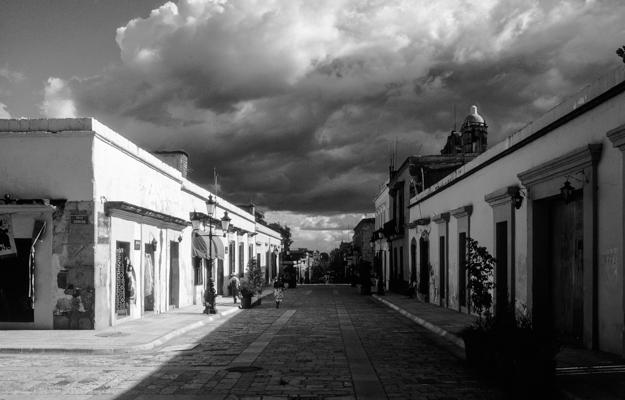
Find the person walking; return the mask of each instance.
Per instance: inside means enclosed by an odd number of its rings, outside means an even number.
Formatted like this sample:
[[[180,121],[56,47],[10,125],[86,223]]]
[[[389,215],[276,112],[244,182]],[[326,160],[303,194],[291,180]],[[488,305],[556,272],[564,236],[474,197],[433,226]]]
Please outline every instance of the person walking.
[[[236,304],[239,296],[240,290],[240,281],[238,277],[234,274],[232,274],[229,281],[229,286],[233,299],[234,303]]]
[[[281,277],[279,277],[275,280],[274,285],[274,297],[276,304],[276,308],[280,308],[280,303],[283,301],[284,295],[285,286],[283,281]]]

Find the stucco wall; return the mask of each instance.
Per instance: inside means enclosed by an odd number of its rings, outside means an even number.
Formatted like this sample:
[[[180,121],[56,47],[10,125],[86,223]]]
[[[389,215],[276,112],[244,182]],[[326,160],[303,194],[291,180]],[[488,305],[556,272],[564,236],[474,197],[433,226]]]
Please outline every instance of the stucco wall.
[[[599,346],[603,351],[622,352],[623,306],[622,233],[622,198],[621,155],[619,150],[613,148],[605,133],[625,122],[625,95],[620,94],[560,127],[447,188],[424,200],[420,200],[442,185],[444,181],[412,200],[418,204],[410,208],[411,220],[444,212],[469,204],[473,205],[473,212],[470,218],[470,236],[494,253],[493,209],[484,200],[484,195],[508,186],[520,184],[517,174],[581,147],[593,143],[603,143],[603,152],[597,168],[598,176],[598,274]],[[529,288],[527,281],[527,251],[528,247],[527,229],[528,223],[527,200],[515,214],[516,231],[515,256],[517,305],[526,304]],[[458,292],[457,283],[457,222],[452,216],[449,226],[450,230],[449,257],[450,294],[454,303]],[[503,149],[499,145],[450,176],[447,181],[466,172]],[[432,251],[432,260],[437,262]]]
[[[19,198],[61,198],[73,200],[91,200],[93,196],[92,186],[93,172],[91,165],[91,149],[93,138],[92,134],[85,132],[61,132],[54,134],[42,132],[22,133],[8,133],[0,131],[0,190],[0,194],[10,193]]]
[[[57,209],[54,214],[53,235],[52,273],[53,278],[52,287],[54,310],[54,329],[93,329],[95,324],[94,252],[94,224],[93,203],[89,201],[69,201],[57,205]]]

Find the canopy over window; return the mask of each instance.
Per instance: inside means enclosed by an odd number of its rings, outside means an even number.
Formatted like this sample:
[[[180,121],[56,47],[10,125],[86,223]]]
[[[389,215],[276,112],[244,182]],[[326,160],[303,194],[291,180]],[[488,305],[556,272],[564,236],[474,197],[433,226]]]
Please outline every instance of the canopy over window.
[[[214,258],[223,259],[225,251],[224,246],[221,240],[217,235],[213,235],[209,240],[209,235],[201,235],[194,232],[193,239],[193,250],[192,252],[194,257],[199,257],[207,259],[211,257]]]

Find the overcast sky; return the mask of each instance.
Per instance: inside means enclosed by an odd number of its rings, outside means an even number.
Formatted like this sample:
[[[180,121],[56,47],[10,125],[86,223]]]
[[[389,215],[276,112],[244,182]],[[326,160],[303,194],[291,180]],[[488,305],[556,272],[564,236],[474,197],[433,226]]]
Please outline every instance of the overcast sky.
[[[592,1],[454,0],[327,0],[183,0],[165,3],[157,0],[0,0],[0,117],[54,117],[93,116],[147,150],[183,149],[190,154],[191,180],[209,189],[214,182],[213,168],[217,170],[221,194],[236,204],[252,201],[267,212],[267,219],[291,226],[296,245],[327,250],[352,237],[348,231],[365,215],[373,213],[373,198],[387,176],[390,150],[397,143],[399,161],[411,154],[438,153],[454,123],[454,106],[459,124],[474,103],[489,124],[489,145],[500,141],[610,69],[623,65],[614,50],[625,43],[625,3],[621,0]]]

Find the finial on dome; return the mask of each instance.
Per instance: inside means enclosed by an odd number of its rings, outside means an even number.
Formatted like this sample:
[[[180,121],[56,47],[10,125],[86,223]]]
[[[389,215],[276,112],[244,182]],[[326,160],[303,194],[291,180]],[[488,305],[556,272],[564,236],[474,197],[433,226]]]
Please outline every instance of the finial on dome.
[[[477,107],[478,106],[472,105],[470,108],[470,112],[465,119],[465,123],[468,122],[473,123],[477,122],[480,123],[484,123],[484,120],[482,116],[478,114]]]

